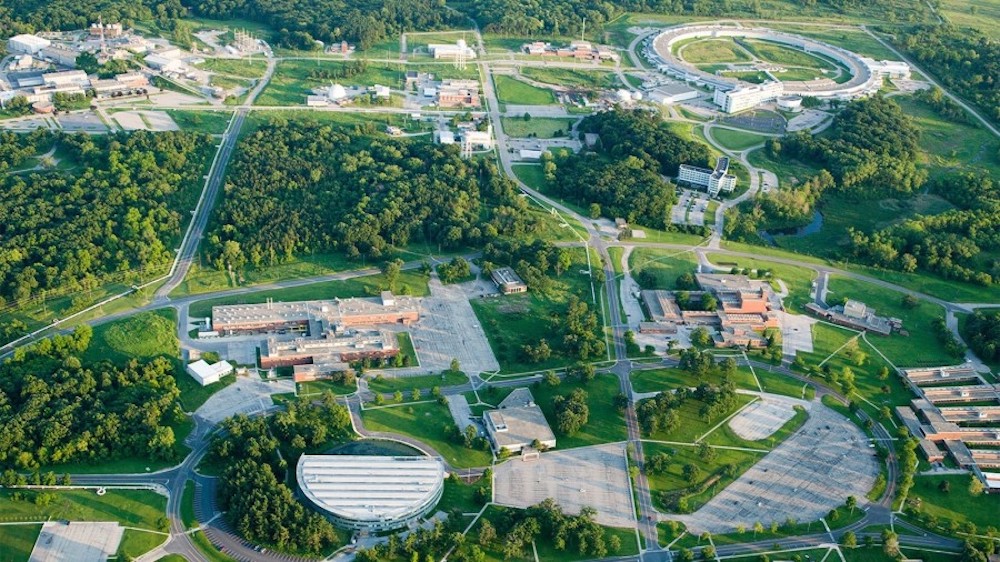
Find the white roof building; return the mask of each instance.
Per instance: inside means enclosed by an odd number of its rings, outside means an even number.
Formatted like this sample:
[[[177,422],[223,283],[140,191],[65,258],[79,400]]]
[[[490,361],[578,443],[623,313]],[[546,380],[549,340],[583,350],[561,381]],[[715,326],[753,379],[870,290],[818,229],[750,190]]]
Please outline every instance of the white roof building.
[[[535,404],[530,389],[518,388],[499,404],[498,409],[488,411],[483,414],[486,430],[495,451],[506,450],[513,453],[521,452],[523,448],[530,447],[536,440],[545,448],[555,448],[556,438],[539,406]]]
[[[13,53],[36,54],[42,49],[51,46],[51,41],[34,35],[26,34],[22,34],[8,38],[8,50]]]
[[[648,93],[650,100],[663,104],[673,104],[699,97],[699,91],[684,84],[677,83],[675,84],[668,84],[656,87]]]
[[[469,47],[464,39],[460,39],[454,44],[429,44],[428,48],[434,59],[452,59],[462,57],[468,59],[472,59],[476,58],[476,54],[475,50]]]
[[[69,70],[67,71],[53,72],[42,74],[43,83],[48,86],[60,86],[71,85],[84,86],[89,84],[89,79],[86,73],[80,70]]]
[[[519,152],[519,159],[527,161],[536,161],[541,159],[543,152],[542,150],[520,149]]]
[[[201,386],[206,386],[220,381],[221,377],[230,374],[234,371],[234,367],[226,361],[220,361],[214,364],[210,364],[201,359],[187,365],[186,370]]]
[[[404,527],[420,519],[436,506],[443,492],[445,474],[444,465],[440,459],[420,456],[311,455],[301,455],[296,468],[297,481],[304,496],[317,508],[327,513],[335,524],[353,530],[380,531]]]
[[[436,132],[437,140],[439,144],[455,144],[455,136],[453,131],[449,130],[441,130]]]
[[[391,94],[391,89],[387,86],[380,85],[376,84],[374,87],[374,93],[376,97],[383,98],[389,98]]]
[[[186,68],[182,61],[174,58],[170,58],[160,54],[150,54],[145,57],[145,63],[151,68],[165,72],[173,72],[178,73],[183,72]]]

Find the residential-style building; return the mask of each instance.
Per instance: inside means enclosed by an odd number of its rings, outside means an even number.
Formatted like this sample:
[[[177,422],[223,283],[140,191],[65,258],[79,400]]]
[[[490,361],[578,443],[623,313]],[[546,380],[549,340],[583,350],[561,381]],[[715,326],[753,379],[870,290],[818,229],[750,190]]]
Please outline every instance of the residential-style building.
[[[526,388],[517,388],[501,402],[496,410],[486,411],[483,415],[484,424],[491,444],[496,453],[505,450],[511,453],[518,453],[527,448],[537,441],[544,449],[556,447],[556,438],[541,409],[534,401],[531,392]]]

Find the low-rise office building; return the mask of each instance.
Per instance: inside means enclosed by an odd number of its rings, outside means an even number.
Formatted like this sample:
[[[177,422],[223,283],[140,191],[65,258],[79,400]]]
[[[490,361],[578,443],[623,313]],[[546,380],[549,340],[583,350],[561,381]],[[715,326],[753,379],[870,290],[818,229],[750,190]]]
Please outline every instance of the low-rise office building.
[[[491,444],[497,453],[503,450],[513,453],[517,453],[536,444],[545,449],[555,448],[556,439],[541,409],[534,401],[530,389],[518,388],[499,404],[497,409],[488,411],[483,414],[484,423]]]
[[[186,370],[201,386],[206,386],[218,382],[221,378],[234,372],[234,368],[228,361],[221,361],[211,364],[200,358],[199,360],[187,365]]]
[[[526,284],[511,267],[502,267],[494,269],[491,273],[491,278],[499,290],[504,294],[514,294],[526,292],[528,288]]]
[[[277,302],[249,305],[228,305],[214,306],[212,310],[213,329],[223,335],[231,335],[239,333],[262,333],[283,331],[322,334],[334,327],[370,326],[380,324],[409,324],[419,319],[419,298],[395,295],[385,290],[379,298],[356,298],[309,301]]]

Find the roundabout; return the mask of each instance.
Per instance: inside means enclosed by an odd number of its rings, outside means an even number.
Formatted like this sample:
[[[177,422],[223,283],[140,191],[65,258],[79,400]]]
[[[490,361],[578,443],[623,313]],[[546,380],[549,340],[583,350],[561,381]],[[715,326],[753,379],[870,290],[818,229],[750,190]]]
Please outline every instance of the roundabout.
[[[734,27],[715,24],[681,26],[664,30],[647,43],[647,57],[657,66],[657,70],[674,78],[715,89],[714,102],[728,113],[733,113],[784,97],[806,97],[847,100],[874,94],[882,85],[884,77],[905,77],[910,73],[907,64],[890,61],[876,61],[841,48],[794,34],[763,28]]]

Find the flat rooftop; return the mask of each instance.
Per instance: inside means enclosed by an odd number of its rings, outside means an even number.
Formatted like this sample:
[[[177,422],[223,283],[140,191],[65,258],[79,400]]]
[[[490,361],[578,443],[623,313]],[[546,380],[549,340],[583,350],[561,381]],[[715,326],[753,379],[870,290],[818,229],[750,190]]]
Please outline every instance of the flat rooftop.
[[[284,302],[276,302],[257,304],[225,305],[213,306],[212,311],[213,324],[223,326],[257,323],[262,324],[275,324],[307,321],[311,319],[325,319],[331,324],[337,324],[342,319],[346,317],[385,314],[416,314],[419,310],[419,299],[407,296],[393,296],[387,300],[384,296],[375,298],[355,298],[324,300]]]
[[[301,455],[297,467],[297,480],[303,492],[316,506],[344,519],[375,522],[405,518],[421,510],[443,487],[445,472],[442,461],[436,458],[413,456],[315,455]]]

